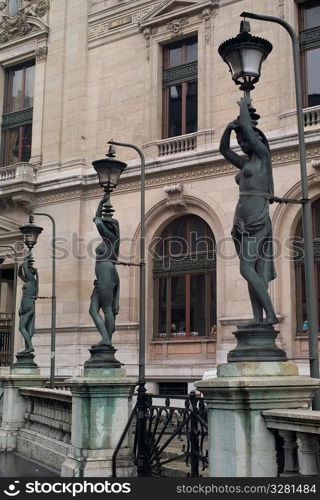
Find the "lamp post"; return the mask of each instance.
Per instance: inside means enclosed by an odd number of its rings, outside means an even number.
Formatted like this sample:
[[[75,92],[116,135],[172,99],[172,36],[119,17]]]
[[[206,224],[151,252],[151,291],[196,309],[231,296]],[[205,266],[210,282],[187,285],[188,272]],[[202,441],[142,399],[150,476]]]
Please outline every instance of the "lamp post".
[[[308,196],[308,187],[304,133],[304,123],[302,99],[302,93],[299,38],[291,25],[281,18],[274,16],[269,16],[244,12],[240,16],[246,18],[261,20],[278,24],[285,28],[291,38],[294,68],[295,87],[297,114],[298,133],[300,164],[300,168],[302,191],[302,220],[303,224],[304,248],[305,278],[306,298],[308,325],[310,374],[311,378],[320,378],[319,367],[318,337],[319,323],[314,272],[314,260],[313,241],[311,201]],[[313,402],[313,410],[320,410],[320,391],[316,392]]]
[[[39,236],[44,229],[34,224],[33,216],[29,214],[29,223],[20,227],[24,242],[29,250],[18,270],[18,274],[20,278],[24,283],[19,313],[20,318],[19,325],[19,330],[23,337],[25,342],[25,349],[16,354],[17,362],[12,366],[16,368],[37,369],[37,365],[33,361],[34,356],[33,351],[32,339],[35,327],[35,301],[38,297],[38,288],[39,286],[37,269],[33,267],[32,249],[36,244]]]
[[[140,189],[141,197],[140,208],[141,212],[140,221],[140,260],[139,264],[140,270],[140,274],[139,278],[140,284],[139,313],[139,375],[137,397],[137,451],[137,469],[138,477],[144,477],[147,475],[146,462],[146,441],[145,437],[146,429],[146,410],[147,412],[145,393],[146,393],[145,382],[145,305],[146,283],[146,271],[145,252],[146,254],[145,243],[145,157],[143,151],[137,145],[110,140],[108,144],[131,148],[139,154],[141,162]]]
[[[50,351],[50,387],[54,389],[55,373],[55,362],[56,340],[56,226],[55,219],[51,215],[47,213],[37,212],[32,212],[29,214],[31,217],[38,216],[44,216],[50,219],[52,226],[52,281],[51,304],[51,335],[50,342],[51,346]]]
[[[291,37],[293,54],[297,113],[301,179],[302,189],[302,200],[281,199],[274,197],[275,201],[301,204],[303,213],[303,223],[305,266],[305,276],[309,342],[310,374],[312,378],[319,378],[318,329],[319,328],[314,277],[314,265],[313,244],[311,203],[308,197],[308,190],[304,134],[304,123],[302,107],[302,93],[299,51],[299,39],[291,25],[279,17],[243,12],[240,16],[244,18],[258,19],[279,24],[284,27]],[[234,81],[247,95],[260,77],[261,64],[271,50],[269,42],[258,37],[251,37],[249,41],[247,33],[249,25],[248,21],[241,21],[241,35],[223,43],[219,48],[219,53],[228,65]],[[315,396],[313,403],[313,409],[320,410],[320,392],[318,391]],[[251,107],[252,119],[256,118],[254,111]]]
[[[119,311],[119,277],[115,266],[119,263],[118,258],[120,242],[119,222],[113,218],[113,210],[110,200],[111,193],[116,188],[121,174],[126,167],[125,163],[115,159],[114,147],[110,146],[105,158],[91,162],[98,175],[100,185],[105,193],[99,204],[93,221],[101,238],[101,242],[96,249],[96,255],[94,288],[91,296],[89,312],[94,323],[101,336],[101,341],[89,348],[92,357],[84,363],[85,370],[92,368],[112,369],[121,367],[121,363],[115,358],[116,349],[112,346],[112,337],[115,330],[115,318]],[[104,318],[99,314],[102,309]]]
[[[107,142],[112,145],[131,148],[138,152],[141,162],[140,189],[141,198],[140,205],[140,280],[139,278],[140,286],[139,315],[139,328],[140,326],[139,335],[139,386],[140,392],[143,388],[145,393],[145,313],[145,303],[146,283],[146,279],[145,244],[145,159],[143,151],[138,146],[128,143],[124,143],[111,140]]]
[[[9,249],[14,253],[14,268],[13,291],[13,307],[14,309],[12,321],[12,331],[10,339],[10,365],[12,365],[14,360],[13,358],[14,356],[14,347],[15,329],[16,307],[17,282],[17,252],[13,246],[9,245],[0,245],[0,248],[4,248]],[[1,258],[0,266],[2,263],[3,265],[3,263],[5,259]]]

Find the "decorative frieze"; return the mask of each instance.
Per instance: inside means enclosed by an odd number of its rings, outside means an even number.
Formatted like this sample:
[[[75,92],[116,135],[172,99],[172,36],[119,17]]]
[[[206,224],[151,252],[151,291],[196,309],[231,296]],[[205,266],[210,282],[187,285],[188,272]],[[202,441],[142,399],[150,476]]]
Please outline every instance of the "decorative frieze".
[[[144,16],[150,12],[154,8],[154,4],[153,6],[140,9],[133,10],[125,16],[115,16],[114,18],[110,18],[110,14],[108,17],[100,18],[99,20],[89,21],[89,31],[88,38],[89,42],[96,40],[115,33],[120,31],[129,27],[137,28],[139,20]]]

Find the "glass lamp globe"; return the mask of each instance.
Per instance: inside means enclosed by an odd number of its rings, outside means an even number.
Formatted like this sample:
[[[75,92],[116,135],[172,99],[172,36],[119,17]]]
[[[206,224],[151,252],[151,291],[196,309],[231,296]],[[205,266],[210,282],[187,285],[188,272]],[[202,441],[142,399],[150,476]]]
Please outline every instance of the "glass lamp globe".
[[[29,249],[30,250],[34,247],[37,242],[38,237],[42,231],[44,229],[43,228],[34,224],[33,223],[33,218],[31,217],[30,216],[29,223],[19,228],[21,232],[23,235],[24,242],[25,244]]]
[[[103,187],[106,192],[110,192],[117,187],[119,180],[120,176],[128,164],[115,159],[115,155],[112,146],[110,146],[107,158],[99,160],[93,161],[92,164],[98,175],[99,180],[99,184]]]
[[[240,33],[234,38],[225,41],[219,46],[218,51],[223,60],[226,62],[232,75],[232,78],[236,84],[240,86],[240,90],[249,91],[254,88],[254,83],[258,83],[261,73],[261,69],[262,63],[266,58],[272,49],[272,44],[267,40],[259,37],[253,36],[249,33],[250,29],[250,24],[246,21],[241,21],[240,28]]]

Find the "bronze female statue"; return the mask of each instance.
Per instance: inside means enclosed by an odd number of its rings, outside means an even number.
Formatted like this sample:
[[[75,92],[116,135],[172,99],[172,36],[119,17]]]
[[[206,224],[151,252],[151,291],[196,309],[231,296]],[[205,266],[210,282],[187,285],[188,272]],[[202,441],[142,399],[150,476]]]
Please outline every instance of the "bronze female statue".
[[[240,116],[226,127],[221,139],[220,151],[223,156],[240,170],[235,179],[239,187],[239,200],[236,208],[233,225],[232,235],[236,250],[240,260],[240,273],[247,280],[249,293],[254,317],[253,321],[247,324],[262,324],[271,326],[278,323],[268,290],[268,283],[276,277],[274,264],[272,238],[272,227],[269,212],[269,204],[272,200],[274,193],[272,172],[271,155],[267,139],[261,131],[254,126],[250,98],[245,97],[240,100]],[[232,131],[235,131],[238,143],[246,157],[240,156],[230,149],[230,138]],[[265,318],[262,317],[265,310]]]
[[[35,325],[35,300],[38,295],[38,274],[37,269],[33,267],[33,260],[30,252],[24,259],[23,263],[18,267],[18,276],[24,281],[22,297],[19,312],[20,319],[19,324],[19,330],[23,336],[25,343],[25,349],[18,354],[32,353],[34,350],[31,339],[34,333]]]
[[[109,203],[110,194],[106,193],[100,202],[95,216],[93,220],[103,241],[96,247],[96,262],[95,269],[96,279],[94,282],[94,288],[91,297],[89,312],[102,338],[94,347],[106,345],[110,346],[115,327],[115,317],[119,311],[119,277],[116,267],[119,251],[119,224],[117,220],[113,219]],[[100,314],[101,309],[104,315],[104,320]]]

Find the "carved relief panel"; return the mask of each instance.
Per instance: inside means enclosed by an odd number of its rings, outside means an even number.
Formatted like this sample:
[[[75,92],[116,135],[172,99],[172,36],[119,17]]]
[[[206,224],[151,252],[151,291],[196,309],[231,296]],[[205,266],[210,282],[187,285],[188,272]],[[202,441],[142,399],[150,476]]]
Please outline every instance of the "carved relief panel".
[[[39,18],[45,17],[49,9],[49,0],[0,0],[0,44],[8,42],[12,40],[26,35],[34,31],[39,31],[46,26],[43,23],[39,22]]]

